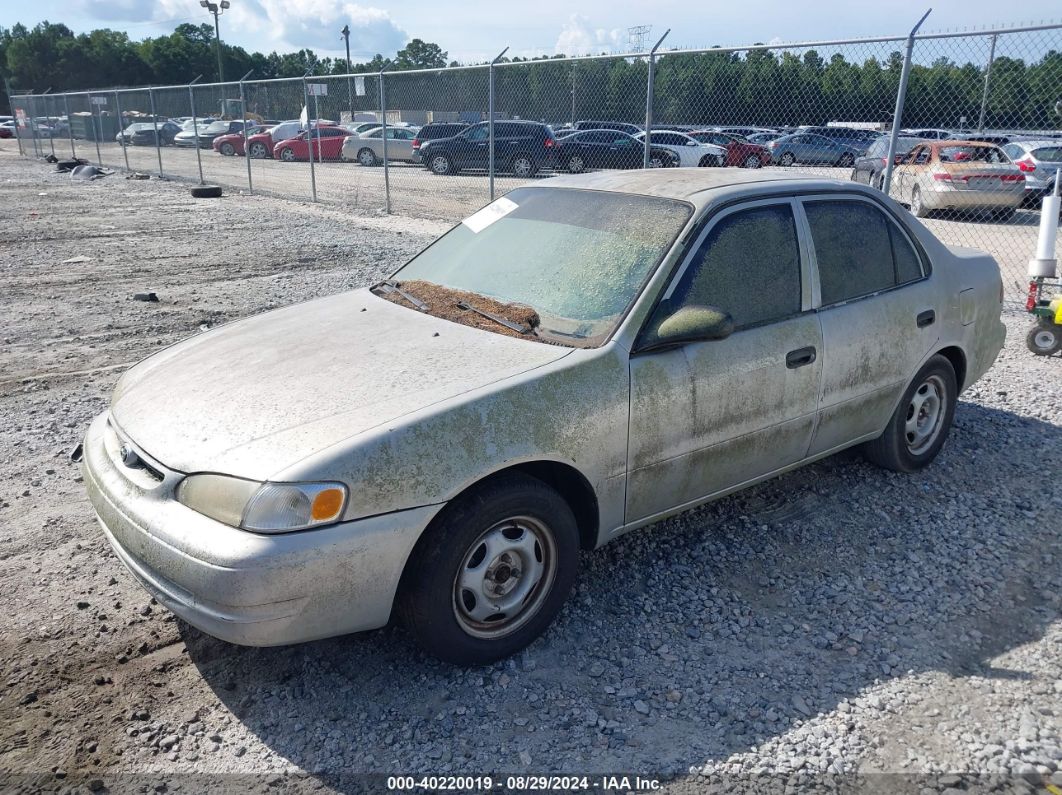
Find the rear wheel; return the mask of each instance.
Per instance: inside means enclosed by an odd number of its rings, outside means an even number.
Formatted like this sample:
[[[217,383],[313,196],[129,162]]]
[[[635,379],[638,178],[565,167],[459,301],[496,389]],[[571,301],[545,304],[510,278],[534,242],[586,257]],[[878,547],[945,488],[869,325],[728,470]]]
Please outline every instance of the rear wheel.
[[[1014,208],[1003,208],[993,211],[992,218],[997,221],[1008,222],[1014,218],[1016,212]]]
[[[757,155],[753,154],[747,156],[742,163],[742,167],[752,169],[757,169],[762,167],[762,159]]]
[[[297,159],[294,150],[288,147],[286,147],[280,151],[280,159],[285,162],[293,162]]]
[[[443,511],[418,544],[402,577],[397,604],[403,622],[426,651],[448,662],[464,665],[484,665],[517,652],[543,633],[560,610],[576,578],[579,559],[578,531],[574,515],[565,500],[545,483],[527,475],[513,473],[496,478],[457,499]]]
[[[912,189],[910,204],[910,209],[912,214],[919,218],[924,218],[928,216],[929,212],[923,201],[920,190],[917,186]]]
[[[255,159],[265,159],[268,155],[268,149],[262,142],[254,142],[250,145],[249,150],[250,156]]]
[[[843,167],[852,167],[855,159],[853,154],[849,153],[843,153],[838,162],[838,166]]]
[[[359,150],[357,157],[358,161],[362,166],[369,167],[376,166],[378,161],[375,154],[372,149],[366,147]]]
[[[537,166],[530,156],[524,155],[517,155],[511,162],[510,169],[515,176],[522,178],[528,178],[534,175],[537,170]]]
[[[701,167],[716,167],[721,166],[721,161],[719,157],[714,155],[706,155],[699,161],[698,166]]]
[[[572,173],[581,173],[586,169],[585,162],[581,155],[576,154],[568,158],[566,165],[567,170]]]
[[[235,149],[233,145],[229,142],[225,142],[219,147],[219,151],[221,155],[228,156],[235,156]]]
[[[786,152],[781,155],[779,161],[780,165],[787,167],[792,166],[795,161],[795,156],[790,152]]]
[[[1042,356],[1050,356],[1062,349],[1062,327],[1045,321],[1033,326],[1029,331],[1026,337],[1026,345],[1032,353]]]
[[[875,464],[899,472],[914,472],[928,465],[937,455],[945,442],[952,423],[958,392],[954,369],[948,359],[936,354],[923,367],[910,384],[882,435],[864,446],[866,457]]]

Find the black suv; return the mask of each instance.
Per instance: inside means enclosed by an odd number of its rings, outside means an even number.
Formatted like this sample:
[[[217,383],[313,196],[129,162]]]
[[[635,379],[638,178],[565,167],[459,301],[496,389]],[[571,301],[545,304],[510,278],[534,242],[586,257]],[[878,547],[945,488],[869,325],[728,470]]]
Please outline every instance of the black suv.
[[[575,130],[610,130],[624,132],[630,135],[636,135],[642,131],[642,128],[634,124],[611,121],[582,120],[575,123]]]
[[[495,152],[495,169],[499,172],[510,172],[519,177],[532,177],[541,167],[553,165],[557,144],[551,129],[547,124],[527,121],[494,121]],[[428,169],[439,175],[454,174],[463,169],[487,169],[489,165],[489,126],[487,122],[481,122],[452,137],[425,142],[419,148],[421,160]]]
[[[452,137],[464,131],[469,127],[469,123],[459,122],[432,122],[420,128],[417,132],[412,144],[412,153],[414,162],[419,162],[419,148],[428,141]]]

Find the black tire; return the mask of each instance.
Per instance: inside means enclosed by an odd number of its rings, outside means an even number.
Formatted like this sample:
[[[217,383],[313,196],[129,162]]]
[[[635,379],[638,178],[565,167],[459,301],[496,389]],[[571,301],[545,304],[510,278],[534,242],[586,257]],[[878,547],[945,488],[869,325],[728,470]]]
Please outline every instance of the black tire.
[[[1031,327],[1026,337],[1027,348],[1034,354],[1041,356],[1050,356],[1062,349],[1062,327],[1048,321],[1042,321]]]
[[[291,147],[286,147],[279,152],[279,160],[286,162],[295,162],[298,158]]]
[[[762,159],[759,155],[751,154],[746,157],[742,163],[742,168],[753,169],[757,169],[763,167]]]
[[[855,159],[853,154],[849,153],[843,153],[840,157],[837,166],[846,168],[853,166]]]
[[[219,154],[226,156],[235,156],[235,149],[233,145],[228,142],[224,142],[219,148]]]
[[[253,159],[265,159],[269,157],[269,150],[262,142],[256,141],[251,143],[248,150],[250,155]]]
[[[586,169],[585,161],[581,155],[573,154],[567,160],[565,166],[566,170],[576,174],[584,172]]]
[[[211,185],[202,185],[191,188],[191,195],[196,198],[216,198],[221,197],[223,192],[221,186]]]
[[[925,207],[921,197],[921,190],[916,186],[912,188],[910,208],[912,214],[919,218],[926,218],[929,214],[929,209]]]
[[[1004,208],[995,210],[992,214],[992,219],[1001,222],[1008,222],[1014,219],[1016,211],[1014,208]]]
[[[864,445],[864,455],[872,462],[884,468],[899,472],[910,473],[921,469],[931,463],[945,443],[953,420],[958,391],[954,369],[948,359],[938,354],[930,358],[909,385],[882,435]],[[935,414],[931,402],[935,393],[937,403]],[[929,405],[923,426],[923,410]],[[912,422],[916,425],[913,431],[910,426]]]
[[[524,154],[518,154],[509,162],[509,171],[519,178],[530,178],[534,176],[538,169],[538,165],[531,156]]]
[[[720,159],[714,155],[706,155],[698,162],[698,167],[719,167],[721,164]]]
[[[398,616],[427,653],[457,665],[483,665],[507,657],[528,645],[546,630],[563,605],[578,575],[579,545],[576,520],[567,502],[544,482],[519,472],[496,477],[449,504],[430,526],[414,550],[404,572],[396,603]],[[484,587],[500,589],[507,583],[512,583],[500,600],[529,586],[510,617],[504,610],[477,624],[471,613],[497,607],[480,591],[481,606],[473,589],[462,587],[465,579],[490,583]],[[504,544],[528,543],[539,562],[528,561],[516,554],[511,559],[509,549],[487,560],[489,538]],[[544,570],[533,586],[519,578],[538,565]],[[543,527],[550,541],[538,539]]]
[[[796,161],[795,156],[790,152],[785,152],[780,156],[779,163],[781,166],[788,167],[793,165]]]
[[[458,172],[449,156],[442,154],[430,154],[428,162],[428,167],[435,175],[452,175]]]
[[[364,147],[357,153],[357,160],[362,166],[371,167],[378,165],[378,160],[372,149],[368,147]]]

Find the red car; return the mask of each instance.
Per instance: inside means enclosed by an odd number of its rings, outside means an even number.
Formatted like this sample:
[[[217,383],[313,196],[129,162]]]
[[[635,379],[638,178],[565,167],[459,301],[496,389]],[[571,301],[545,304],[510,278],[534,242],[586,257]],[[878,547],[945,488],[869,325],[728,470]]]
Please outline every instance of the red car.
[[[342,146],[345,139],[353,134],[346,128],[335,126],[327,127],[323,126],[313,130],[313,158],[318,159],[326,159],[337,160],[341,159]],[[309,145],[307,132],[303,131],[296,136],[280,142],[274,146],[273,155],[275,159],[290,162],[309,159]]]
[[[728,151],[723,165],[747,168],[759,168],[770,164],[771,160],[770,151],[764,146],[752,143],[740,138],[716,131],[696,131],[687,134],[699,142],[712,144],[724,147]]]
[[[252,158],[259,159],[272,158],[275,144],[294,137],[303,129],[300,120],[282,122],[269,128],[260,128],[247,136],[247,148]],[[244,155],[244,142],[242,134],[236,134],[220,136],[213,141],[213,149],[220,154],[229,156],[238,155]]]

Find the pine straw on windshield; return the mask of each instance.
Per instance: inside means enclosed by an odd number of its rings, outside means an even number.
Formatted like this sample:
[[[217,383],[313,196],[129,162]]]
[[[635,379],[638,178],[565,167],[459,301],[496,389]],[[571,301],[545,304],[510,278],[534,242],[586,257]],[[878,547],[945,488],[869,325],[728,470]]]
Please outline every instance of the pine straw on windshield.
[[[457,304],[462,301],[477,309],[497,316],[525,327],[533,328],[539,326],[540,318],[534,309],[525,305],[504,303],[480,294],[450,288],[419,280],[410,280],[398,283],[402,290],[427,304],[429,314],[461,324],[518,338],[531,338],[531,334],[522,334],[475,312],[459,308]],[[379,292],[380,296],[394,303],[412,308],[409,302],[396,292]]]

